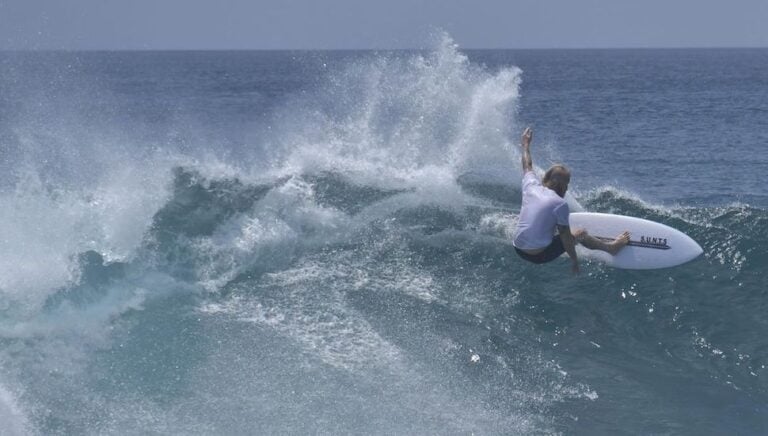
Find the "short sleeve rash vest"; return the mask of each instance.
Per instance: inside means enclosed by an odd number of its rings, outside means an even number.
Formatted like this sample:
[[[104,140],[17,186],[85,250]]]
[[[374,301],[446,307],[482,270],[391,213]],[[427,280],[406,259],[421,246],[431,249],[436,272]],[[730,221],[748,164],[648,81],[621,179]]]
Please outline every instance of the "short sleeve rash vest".
[[[569,208],[567,202],[552,190],[542,185],[532,170],[524,173],[522,185],[523,196],[521,210],[513,244],[516,248],[525,249],[543,249],[551,243],[557,225],[569,226]]]

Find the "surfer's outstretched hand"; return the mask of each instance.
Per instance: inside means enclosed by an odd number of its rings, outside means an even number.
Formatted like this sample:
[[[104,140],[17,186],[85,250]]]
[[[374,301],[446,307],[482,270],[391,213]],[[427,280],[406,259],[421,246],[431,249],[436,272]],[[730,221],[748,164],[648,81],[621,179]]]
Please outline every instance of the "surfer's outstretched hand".
[[[522,135],[521,142],[522,147],[526,148],[530,147],[530,144],[532,140],[533,134],[533,130],[529,127],[527,127],[524,131]]]

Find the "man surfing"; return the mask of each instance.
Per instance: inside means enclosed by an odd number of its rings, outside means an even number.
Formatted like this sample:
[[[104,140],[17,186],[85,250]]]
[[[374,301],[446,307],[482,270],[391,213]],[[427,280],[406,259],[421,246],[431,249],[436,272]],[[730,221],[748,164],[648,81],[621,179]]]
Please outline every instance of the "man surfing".
[[[534,172],[530,150],[533,132],[529,126],[523,133],[521,142],[523,175],[522,188],[522,204],[513,244],[518,255],[528,261],[539,264],[550,262],[564,253],[568,254],[572,263],[572,272],[576,274],[580,273],[579,262],[574,244],[579,243],[589,249],[606,251],[613,256],[629,243],[629,232],[624,232],[612,241],[605,242],[590,235],[583,228],[571,232],[569,224],[569,207],[564,198],[570,181],[570,172],[564,165],[556,164],[549,168],[540,183]]]

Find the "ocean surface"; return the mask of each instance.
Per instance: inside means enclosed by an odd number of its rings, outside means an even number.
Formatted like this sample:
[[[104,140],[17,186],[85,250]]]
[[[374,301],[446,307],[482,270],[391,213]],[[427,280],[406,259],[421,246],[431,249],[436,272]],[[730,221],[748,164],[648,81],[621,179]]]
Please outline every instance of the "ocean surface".
[[[0,52],[0,435],[392,434],[499,435],[759,435],[768,434],[768,128],[768,49],[624,50],[463,50],[445,35],[421,51],[58,52]],[[571,208],[636,216],[672,225],[698,241],[705,253],[687,265],[656,271],[617,270],[586,261],[574,277],[565,258],[544,266],[524,263],[510,244],[520,206],[520,134],[527,125],[534,127],[533,160],[539,170],[560,161],[572,168]]]

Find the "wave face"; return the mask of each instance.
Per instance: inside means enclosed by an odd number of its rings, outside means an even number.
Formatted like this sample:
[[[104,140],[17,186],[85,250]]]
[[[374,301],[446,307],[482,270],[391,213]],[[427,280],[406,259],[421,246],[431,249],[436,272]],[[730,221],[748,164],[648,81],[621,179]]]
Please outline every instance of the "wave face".
[[[454,434],[759,433],[768,423],[766,294],[762,272],[768,263],[768,210],[760,203],[763,193],[750,194],[757,204],[719,202],[702,188],[674,207],[657,205],[626,187],[606,187],[585,177],[570,200],[575,208],[649,218],[682,230],[703,245],[705,255],[682,267],[651,272],[623,271],[587,263],[580,278],[570,277],[565,261],[539,266],[521,262],[510,243],[520,206],[519,159],[515,137],[527,112],[521,102],[522,72],[509,57],[544,75],[543,62],[561,66],[563,53],[462,52],[445,35],[424,52],[113,53],[1,53],[5,72],[0,81],[0,145],[4,155],[0,192],[0,419],[9,434]],[[536,161],[569,160],[545,131]],[[533,114],[548,96],[535,77],[532,88]],[[603,73],[608,81],[626,73],[609,67]],[[542,123],[553,123],[563,113],[555,112]],[[574,168],[592,169],[575,159]]]

